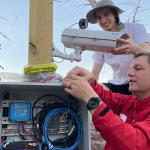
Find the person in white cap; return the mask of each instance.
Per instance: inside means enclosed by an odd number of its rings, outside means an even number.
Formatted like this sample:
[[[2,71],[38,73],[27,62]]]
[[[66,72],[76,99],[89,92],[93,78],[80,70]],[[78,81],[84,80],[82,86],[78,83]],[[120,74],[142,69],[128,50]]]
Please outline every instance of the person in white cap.
[[[108,81],[108,83],[102,83],[106,86],[113,92],[118,92],[122,94],[126,94],[129,95],[131,94],[128,89],[129,86],[127,72],[129,71],[131,63],[132,63],[134,55],[140,52],[150,52],[150,40],[147,33],[145,28],[144,25],[137,23],[132,23],[128,22],[124,23],[121,22],[119,16],[123,11],[119,7],[115,6],[113,2],[110,0],[100,0],[100,1],[96,3],[93,9],[87,13],[86,17],[89,23],[96,24],[97,22],[104,31],[119,32],[123,32],[127,33],[129,39],[125,40],[120,38],[116,39],[124,44],[123,45],[122,47],[112,49],[111,53],[98,52],[94,52],[93,57],[94,62],[93,66],[92,71],[97,81],[98,81],[100,73],[104,64],[105,63],[111,66],[111,67],[113,71],[113,78]]]

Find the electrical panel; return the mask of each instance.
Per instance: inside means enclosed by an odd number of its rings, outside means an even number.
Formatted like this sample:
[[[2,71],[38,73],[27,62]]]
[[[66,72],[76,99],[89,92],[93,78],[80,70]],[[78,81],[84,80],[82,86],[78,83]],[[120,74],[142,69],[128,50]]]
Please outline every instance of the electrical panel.
[[[90,115],[82,101],[77,100],[73,97],[64,91],[64,87],[60,84],[52,84],[46,83],[42,84],[36,83],[25,83],[27,82],[9,83],[5,82],[0,84],[0,125],[1,129],[0,131],[1,141],[1,145],[4,150],[13,150],[28,149],[35,150],[40,148],[45,150],[54,147],[62,147],[67,143],[65,147],[72,147],[73,150],[91,150],[90,131]],[[76,148],[73,148],[74,144],[77,144]],[[48,142],[52,145],[46,143]],[[70,142],[69,146],[67,144]],[[46,139],[44,138],[46,135]]]

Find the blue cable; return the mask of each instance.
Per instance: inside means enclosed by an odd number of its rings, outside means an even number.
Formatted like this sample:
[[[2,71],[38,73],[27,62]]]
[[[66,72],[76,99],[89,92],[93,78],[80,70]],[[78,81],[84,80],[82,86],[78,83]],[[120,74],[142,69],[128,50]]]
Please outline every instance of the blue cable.
[[[1,143],[0,146],[0,150],[2,150],[2,146],[6,141],[7,143],[7,139]]]
[[[45,142],[49,148],[51,150],[74,150],[79,144],[82,138],[83,134],[83,127],[82,123],[80,119],[73,111],[68,108],[57,108],[53,110],[48,113],[44,121],[43,131],[43,135],[45,140]],[[72,117],[75,121],[77,125],[78,130],[76,142],[71,147],[67,148],[62,148],[54,147],[49,140],[47,136],[47,128],[49,123],[53,116],[54,116],[59,113],[66,113],[72,116]],[[41,147],[43,146],[40,146],[40,150],[42,150]]]
[[[42,150],[42,145],[46,142],[43,142],[39,144],[39,149]]]

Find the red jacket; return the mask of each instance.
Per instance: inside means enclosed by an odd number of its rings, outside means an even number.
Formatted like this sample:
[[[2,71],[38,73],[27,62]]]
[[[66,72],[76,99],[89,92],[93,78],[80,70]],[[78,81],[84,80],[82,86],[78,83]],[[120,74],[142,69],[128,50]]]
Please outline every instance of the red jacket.
[[[105,146],[104,150],[150,150],[150,97],[145,98],[147,99],[139,100],[134,96],[123,95],[119,93],[113,93],[109,90],[107,91],[102,88],[94,79],[91,85],[95,91],[103,101],[105,103],[103,103],[97,108],[92,117],[93,122],[96,129],[107,142]],[[100,115],[104,110],[108,105],[110,109],[102,115]]]

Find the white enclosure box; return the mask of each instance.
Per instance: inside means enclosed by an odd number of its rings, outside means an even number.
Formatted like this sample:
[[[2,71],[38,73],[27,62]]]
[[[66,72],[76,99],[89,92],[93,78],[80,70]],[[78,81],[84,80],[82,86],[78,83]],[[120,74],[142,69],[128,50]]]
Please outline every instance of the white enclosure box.
[[[127,39],[128,37],[126,33],[122,32],[111,32],[105,31],[91,30],[75,29],[69,28],[65,28],[61,36],[61,40],[65,47],[70,48],[76,49],[74,48],[79,47],[84,51],[85,50],[104,52],[108,53],[114,48],[120,47],[122,44],[121,42],[117,42],[117,38]]]
[[[10,83],[6,82],[2,82],[0,85],[0,128],[1,126],[0,134],[2,137],[3,131],[4,125],[9,124],[10,124],[9,120],[8,119],[7,113],[4,112],[5,111],[4,108],[9,107],[9,103],[14,101],[18,101],[20,102],[26,100],[32,103],[32,102],[36,100],[43,95],[48,94],[54,94],[66,99],[68,98],[68,94],[64,91],[64,87],[60,84],[51,84],[45,83],[43,84],[35,83],[17,82],[19,83],[12,82]],[[90,115],[86,108],[84,103],[82,101],[78,101],[77,99],[77,103],[79,116],[83,124],[83,137],[81,142],[79,146],[78,147],[79,150],[91,150],[91,146],[90,129]],[[58,136],[60,135],[55,135]]]

